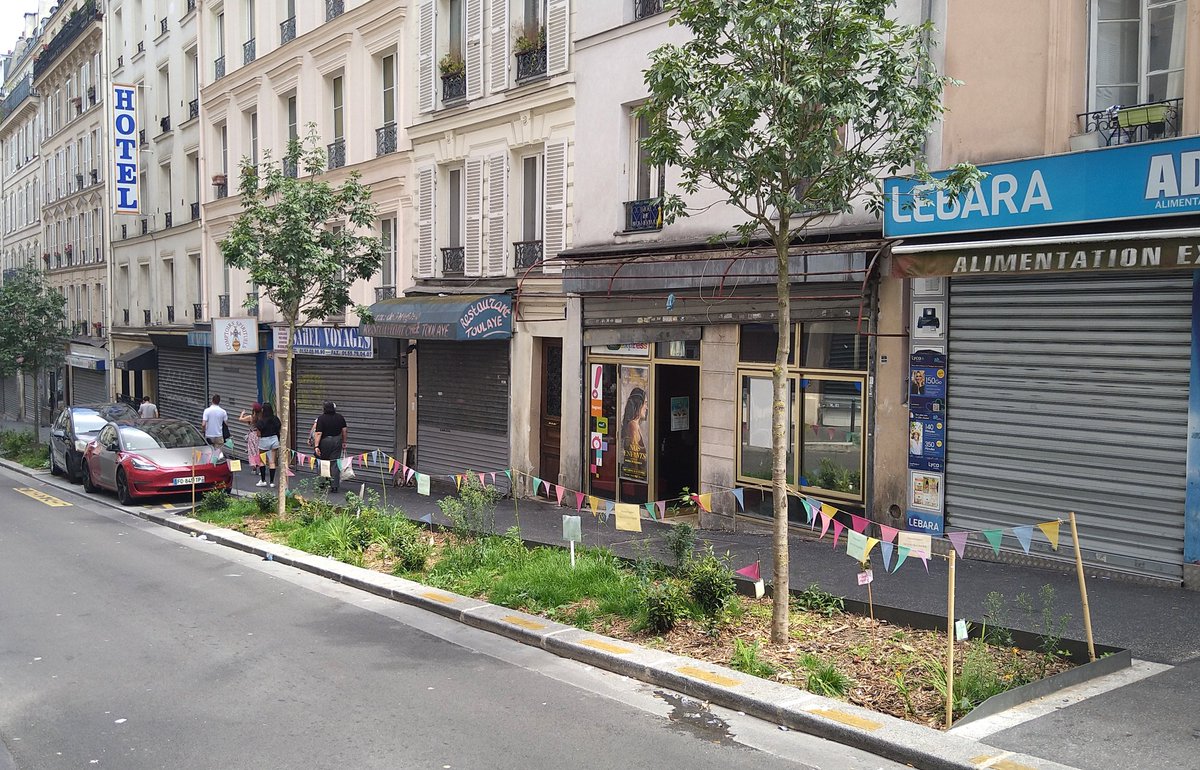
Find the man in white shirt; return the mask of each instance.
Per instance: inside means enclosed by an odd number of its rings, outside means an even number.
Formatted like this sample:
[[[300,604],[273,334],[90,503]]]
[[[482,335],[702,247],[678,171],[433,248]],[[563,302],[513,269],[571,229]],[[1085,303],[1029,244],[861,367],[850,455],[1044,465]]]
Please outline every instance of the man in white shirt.
[[[144,396],[141,404],[139,407],[139,415],[143,418],[158,418],[159,416],[156,405],[150,400],[149,396]]]
[[[202,428],[205,439],[214,447],[221,447],[224,442],[224,427],[228,417],[227,413],[220,405],[220,394],[213,394],[211,401],[211,405],[205,409],[202,418]]]

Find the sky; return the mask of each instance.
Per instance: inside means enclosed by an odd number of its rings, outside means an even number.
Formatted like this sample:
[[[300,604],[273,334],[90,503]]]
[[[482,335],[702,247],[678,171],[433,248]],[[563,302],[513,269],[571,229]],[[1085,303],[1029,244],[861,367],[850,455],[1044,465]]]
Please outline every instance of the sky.
[[[8,53],[12,48],[22,29],[25,12],[35,12],[39,4],[38,0],[0,0],[0,53]]]

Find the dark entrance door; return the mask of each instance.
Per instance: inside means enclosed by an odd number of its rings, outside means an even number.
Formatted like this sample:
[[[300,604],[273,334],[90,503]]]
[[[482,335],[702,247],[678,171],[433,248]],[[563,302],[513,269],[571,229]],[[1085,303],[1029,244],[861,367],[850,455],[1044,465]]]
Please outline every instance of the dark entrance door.
[[[677,498],[685,486],[694,494],[699,488],[699,366],[655,364],[655,431],[657,454],[655,461],[657,486],[655,493],[657,499]]]
[[[541,403],[540,445],[539,470],[542,478],[558,483],[560,466],[562,386],[562,345],[559,339],[545,339],[543,344]]]

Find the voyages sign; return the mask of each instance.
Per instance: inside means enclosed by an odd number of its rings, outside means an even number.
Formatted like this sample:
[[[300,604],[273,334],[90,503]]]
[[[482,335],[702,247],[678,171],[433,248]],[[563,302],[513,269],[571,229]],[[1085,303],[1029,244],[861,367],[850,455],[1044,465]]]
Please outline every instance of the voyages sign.
[[[113,187],[114,193],[113,212],[117,214],[136,214],[140,212],[138,133],[136,107],[137,86],[113,83],[113,134],[114,150]]]

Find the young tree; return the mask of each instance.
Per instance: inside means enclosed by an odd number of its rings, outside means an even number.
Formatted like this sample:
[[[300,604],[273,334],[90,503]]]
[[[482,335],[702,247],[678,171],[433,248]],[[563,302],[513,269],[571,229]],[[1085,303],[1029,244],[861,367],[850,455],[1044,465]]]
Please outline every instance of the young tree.
[[[34,375],[35,389],[39,389],[45,370],[63,360],[68,335],[65,323],[65,297],[47,283],[45,273],[29,262],[9,276],[0,287],[0,318],[5,319],[0,325],[0,372],[9,377],[21,371],[30,372]],[[39,393],[34,400],[35,433],[40,432],[42,399]]]
[[[293,139],[281,163],[266,162],[256,167],[246,158],[242,159],[240,189],[243,210],[219,248],[227,265],[244,270],[277,309],[289,332],[279,413],[282,425],[277,511],[281,517],[285,512],[290,436],[290,402],[293,385],[294,334],[297,325],[343,313],[351,304],[349,290],[356,279],[369,279],[379,271],[383,258],[380,238],[357,234],[373,228],[376,216],[369,189],[360,183],[360,175],[352,171],[339,188],[319,177],[326,171],[325,155],[313,125],[302,143]],[[284,169],[300,169],[304,176],[294,179]]]
[[[670,165],[678,174],[678,193],[665,194],[661,205],[667,223],[690,213],[682,196],[712,187],[746,218],[735,230],[742,243],[767,241],[775,252],[778,342],[773,376],[772,485],[774,516],[774,601],[771,636],[777,644],[788,639],[787,381],[786,372],[790,344],[789,249],[815,222],[863,204],[878,215],[882,205],[882,177],[911,168],[933,185],[958,190],[978,174],[969,164],[955,169],[948,180],[931,181],[922,163],[923,145],[930,127],[942,115],[941,94],[948,80],[937,72],[930,54],[931,26],[901,24],[889,17],[893,0],[666,0],[667,9],[678,13],[671,23],[684,25],[693,35],[688,43],[658,47],[644,76],[650,97],[638,112],[650,120],[650,132],[643,144],[652,163]]]

